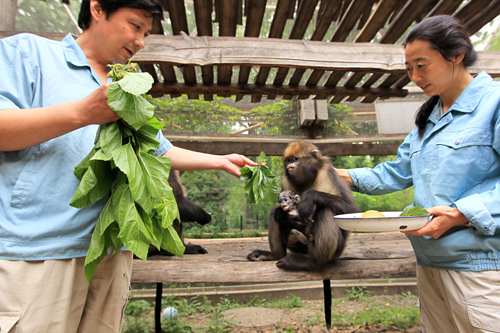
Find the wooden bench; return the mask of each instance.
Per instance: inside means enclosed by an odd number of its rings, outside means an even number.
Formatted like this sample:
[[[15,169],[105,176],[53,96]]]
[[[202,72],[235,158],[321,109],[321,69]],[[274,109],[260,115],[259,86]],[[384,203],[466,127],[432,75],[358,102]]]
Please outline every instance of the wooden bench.
[[[148,261],[134,260],[132,275],[132,283],[157,283],[155,314],[157,332],[159,332],[161,311],[162,283],[247,283],[280,282],[323,280],[325,303],[325,314],[326,324],[329,329],[331,322],[331,293],[330,280],[378,278],[412,277],[416,275],[416,260],[410,243],[404,234],[397,232],[392,233],[362,233],[351,234],[346,249],[340,259],[320,272],[291,272],[276,268],[276,261],[264,262],[251,262],[246,259],[247,254],[256,249],[269,249],[267,237],[257,238],[229,239],[204,239],[190,240],[194,243],[203,246],[209,254],[191,255],[185,255],[184,258],[163,256],[151,256]]]

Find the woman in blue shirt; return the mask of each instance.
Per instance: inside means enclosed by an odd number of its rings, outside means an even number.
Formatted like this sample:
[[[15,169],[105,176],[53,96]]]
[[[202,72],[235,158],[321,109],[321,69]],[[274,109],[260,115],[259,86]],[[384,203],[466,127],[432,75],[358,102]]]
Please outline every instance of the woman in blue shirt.
[[[421,229],[406,232],[417,257],[417,276],[423,332],[500,332],[500,232],[497,227],[500,220],[500,85],[484,72],[473,77],[467,70],[477,59],[466,29],[451,16],[436,16],[424,20],[410,31],[405,42],[406,66],[410,79],[430,97],[416,114],[416,126],[399,147],[396,160],[379,165],[372,169],[364,168],[338,171],[342,177],[358,191],[369,194],[385,194],[414,186],[414,205],[425,207],[434,218]]]

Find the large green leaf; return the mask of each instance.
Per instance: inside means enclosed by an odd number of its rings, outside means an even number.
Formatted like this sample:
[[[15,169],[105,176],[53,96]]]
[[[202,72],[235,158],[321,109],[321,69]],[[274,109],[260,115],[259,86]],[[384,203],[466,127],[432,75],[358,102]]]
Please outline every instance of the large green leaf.
[[[168,251],[177,256],[182,257],[183,257],[184,251],[185,251],[185,247],[182,242],[179,238],[177,233],[173,227],[174,226],[169,226],[165,231],[163,237],[162,247],[163,249]]]
[[[112,200],[108,200],[108,201],[99,217],[92,235],[90,246],[85,261],[85,274],[89,282],[89,283],[95,271],[97,264],[103,259],[112,243],[110,237],[106,233],[109,226],[115,221],[112,204]]]
[[[127,176],[133,199],[145,210],[147,214],[150,214],[152,210],[152,203],[148,188],[144,185],[147,181],[143,174],[143,170],[130,143],[111,151],[111,154],[117,167]]]
[[[123,90],[118,83],[114,82],[109,85],[108,92],[108,104],[120,117],[136,130],[146,124],[148,120],[154,116],[154,106],[152,105],[141,96],[134,95]]]
[[[168,177],[171,165],[171,159],[167,157],[158,157],[152,156],[146,153],[140,152],[138,155],[138,160],[141,165],[143,172],[145,176],[145,182],[151,196],[158,199],[162,198],[171,188],[168,182]]]
[[[114,214],[120,229],[119,238],[124,242],[122,243],[138,257],[146,261],[149,245],[151,240],[147,238],[147,231],[138,211],[133,203],[132,194],[128,185],[120,185],[116,187],[112,198],[114,209]]]
[[[100,138],[101,148],[107,156],[111,156],[111,153],[116,149],[122,146],[122,135],[120,129],[119,122],[116,121],[112,123],[105,126],[101,131]]]
[[[164,197],[154,203],[154,208],[157,213],[161,219],[160,222],[162,227],[165,228],[170,227],[173,223],[174,219],[180,219],[179,211],[173,193],[173,191],[170,187],[170,190],[166,191]]]
[[[154,80],[149,73],[127,73],[122,79],[117,82],[123,90],[131,94],[138,96],[147,93],[151,88],[154,82]]]

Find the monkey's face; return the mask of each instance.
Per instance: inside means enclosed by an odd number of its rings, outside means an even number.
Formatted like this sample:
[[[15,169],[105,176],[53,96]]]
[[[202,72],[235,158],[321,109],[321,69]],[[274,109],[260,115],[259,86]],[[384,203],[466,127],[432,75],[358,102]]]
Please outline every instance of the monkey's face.
[[[281,207],[284,211],[289,211],[297,207],[297,206],[300,201],[300,196],[296,195],[293,191],[288,190],[281,193],[280,194],[278,198],[278,201]]]
[[[284,161],[285,169],[287,173],[287,174],[292,175],[296,173],[299,168],[301,160],[302,159],[296,156],[289,156],[291,157],[287,157]]]

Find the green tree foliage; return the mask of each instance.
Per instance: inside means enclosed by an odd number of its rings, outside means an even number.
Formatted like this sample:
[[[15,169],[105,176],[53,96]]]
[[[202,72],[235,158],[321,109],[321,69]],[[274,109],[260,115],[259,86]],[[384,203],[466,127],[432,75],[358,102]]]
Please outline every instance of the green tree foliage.
[[[66,33],[70,32],[74,33],[78,33],[78,31],[71,21],[68,15],[62,6],[61,2],[57,0],[48,0],[44,1],[36,0],[21,0],[18,6],[18,12],[15,23],[16,31],[43,32],[51,32]],[[80,8],[80,1],[72,0],[70,2],[69,9],[77,20]]]

